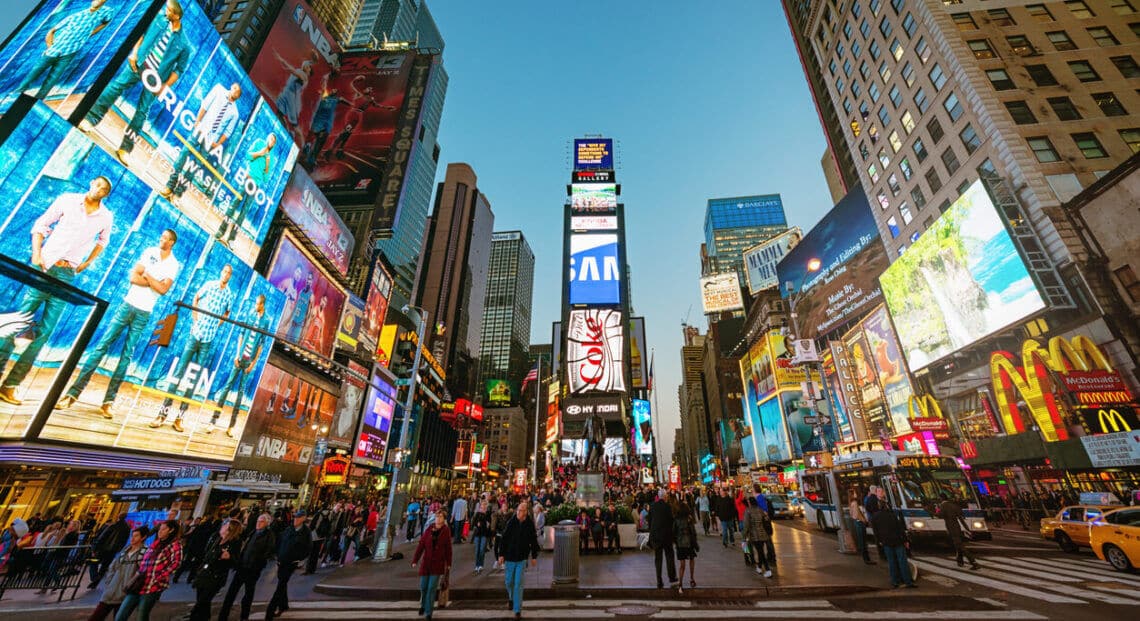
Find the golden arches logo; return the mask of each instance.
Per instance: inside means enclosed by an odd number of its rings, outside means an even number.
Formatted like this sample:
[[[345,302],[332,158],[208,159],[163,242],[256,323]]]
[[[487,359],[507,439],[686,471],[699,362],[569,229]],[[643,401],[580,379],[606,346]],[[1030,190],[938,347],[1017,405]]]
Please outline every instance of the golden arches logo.
[[[1128,432],[1133,430],[1119,411],[1115,409],[1108,410],[1102,409],[1098,413],[1098,421],[1100,428],[1103,433],[1109,433],[1125,431]],[[1111,432],[1108,430],[1111,426]]]
[[[938,402],[932,395],[920,395],[912,394],[909,399],[908,403],[909,419],[937,417],[946,420]]]

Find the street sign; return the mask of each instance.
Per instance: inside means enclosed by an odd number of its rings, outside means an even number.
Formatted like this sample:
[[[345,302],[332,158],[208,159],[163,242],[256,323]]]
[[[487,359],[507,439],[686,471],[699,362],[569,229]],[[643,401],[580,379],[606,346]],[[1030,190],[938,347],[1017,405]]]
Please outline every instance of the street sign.
[[[406,387],[410,386],[410,378],[398,378],[396,381],[396,387]]]

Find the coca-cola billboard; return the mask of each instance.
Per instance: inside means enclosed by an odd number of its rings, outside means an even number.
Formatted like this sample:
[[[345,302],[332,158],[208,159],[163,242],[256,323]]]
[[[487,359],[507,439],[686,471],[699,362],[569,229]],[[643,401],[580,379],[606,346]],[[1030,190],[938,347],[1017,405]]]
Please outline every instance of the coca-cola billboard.
[[[568,320],[566,356],[570,394],[577,395],[592,392],[622,392],[626,390],[624,374],[624,325],[623,314],[617,310],[603,309],[571,310]]]

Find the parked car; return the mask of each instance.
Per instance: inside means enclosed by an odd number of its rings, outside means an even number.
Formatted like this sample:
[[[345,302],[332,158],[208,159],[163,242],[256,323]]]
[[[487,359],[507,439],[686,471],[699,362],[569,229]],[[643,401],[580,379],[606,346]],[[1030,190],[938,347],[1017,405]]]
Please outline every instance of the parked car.
[[[1128,507],[1108,511],[1090,523],[1090,545],[1097,557],[1108,562],[1117,571],[1129,571],[1140,566],[1140,507]]]
[[[787,495],[781,494],[773,494],[767,496],[772,519],[790,519],[796,517],[796,513],[790,500]]]
[[[1043,539],[1057,542],[1061,549],[1066,552],[1076,552],[1081,547],[1090,547],[1090,524],[1101,517],[1106,512],[1120,507],[1109,505],[1073,505],[1064,507],[1054,516],[1045,518],[1040,521],[1040,533]]]

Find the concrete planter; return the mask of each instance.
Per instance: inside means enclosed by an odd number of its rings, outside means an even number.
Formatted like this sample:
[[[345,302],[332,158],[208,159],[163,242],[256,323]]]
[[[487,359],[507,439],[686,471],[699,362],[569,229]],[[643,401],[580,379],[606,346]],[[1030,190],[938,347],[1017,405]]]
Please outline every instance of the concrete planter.
[[[619,535],[623,549],[633,549],[637,547],[637,533],[635,524],[619,524]],[[543,551],[552,551],[554,546],[554,529],[548,525],[544,530],[544,534],[540,541]]]

